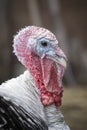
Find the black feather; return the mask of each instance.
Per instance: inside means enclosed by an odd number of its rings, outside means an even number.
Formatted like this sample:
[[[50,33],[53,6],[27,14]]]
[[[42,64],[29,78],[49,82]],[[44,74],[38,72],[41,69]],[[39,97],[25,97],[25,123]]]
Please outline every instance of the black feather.
[[[2,97],[0,95],[0,130],[48,130],[48,128],[46,124],[41,117],[38,117],[34,114],[36,113],[28,113],[23,107],[16,105],[13,103],[9,101],[8,101]]]

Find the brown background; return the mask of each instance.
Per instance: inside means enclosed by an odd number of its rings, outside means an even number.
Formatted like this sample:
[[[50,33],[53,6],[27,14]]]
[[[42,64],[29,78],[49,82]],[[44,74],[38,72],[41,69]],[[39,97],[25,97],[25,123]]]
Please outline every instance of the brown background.
[[[0,83],[10,78],[15,77],[24,71],[25,69],[17,60],[13,53],[12,52],[13,37],[17,32],[20,29],[24,27],[29,25],[33,25],[42,26],[50,30],[55,34],[59,41],[59,44],[67,56],[68,58],[68,67],[67,67],[65,75],[63,79],[63,82],[66,87],[63,100],[63,104],[62,109],[66,119],[73,130],[87,130],[87,111],[86,113],[87,105],[86,99],[87,97],[86,91],[87,85],[87,0],[35,0],[0,0]]]

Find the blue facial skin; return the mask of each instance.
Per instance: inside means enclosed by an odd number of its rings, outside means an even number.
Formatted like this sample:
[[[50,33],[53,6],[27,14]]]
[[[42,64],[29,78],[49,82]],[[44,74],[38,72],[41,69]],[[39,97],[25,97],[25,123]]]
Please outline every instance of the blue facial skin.
[[[41,55],[45,54],[49,51],[53,50],[51,43],[52,44],[50,40],[45,38],[39,38],[41,39],[37,39],[37,41],[36,50],[39,56],[43,56]]]

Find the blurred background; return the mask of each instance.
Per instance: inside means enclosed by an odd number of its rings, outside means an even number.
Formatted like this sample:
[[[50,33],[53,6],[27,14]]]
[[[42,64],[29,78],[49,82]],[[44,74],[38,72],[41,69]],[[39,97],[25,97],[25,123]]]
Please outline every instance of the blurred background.
[[[4,81],[13,77],[15,77],[24,71],[25,69],[18,61],[17,59],[12,52],[13,50],[12,46],[13,42],[13,37],[20,29],[30,25],[42,26],[52,31],[56,36],[59,42],[59,45],[68,57],[68,64],[63,81],[63,82],[65,86],[65,90],[63,100],[63,104],[61,108],[66,120],[72,130],[87,130],[87,95],[86,90],[87,92],[87,0],[33,0],[0,0],[0,84]]]

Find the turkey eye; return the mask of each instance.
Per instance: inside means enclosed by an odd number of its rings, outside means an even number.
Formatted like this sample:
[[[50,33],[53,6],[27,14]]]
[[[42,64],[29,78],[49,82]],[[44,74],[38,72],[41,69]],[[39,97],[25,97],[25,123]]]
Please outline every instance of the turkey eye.
[[[42,41],[41,44],[43,47],[47,47],[48,43],[46,41]]]

